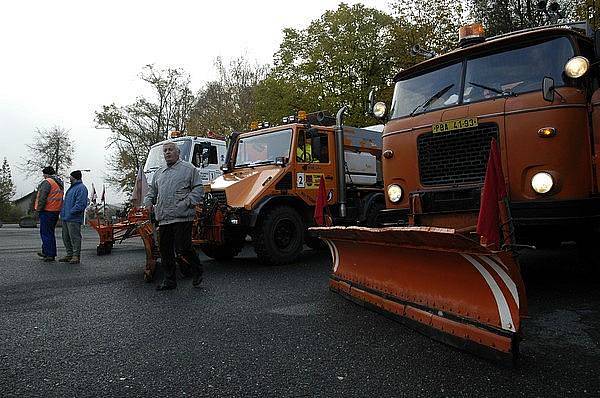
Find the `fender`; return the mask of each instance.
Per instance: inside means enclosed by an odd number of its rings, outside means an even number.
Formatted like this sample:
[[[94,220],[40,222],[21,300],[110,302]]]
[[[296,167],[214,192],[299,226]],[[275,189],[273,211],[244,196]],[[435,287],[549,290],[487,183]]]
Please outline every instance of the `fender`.
[[[370,194],[368,195],[365,201],[365,203],[361,210],[359,220],[360,222],[364,222],[366,218],[367,214],[368,211],[373,204],[378,200],[381,200],[385,205],[385,198],[383,192],[376,192],[378,193]]]
[[[258,218],[263,208],[268,205],[283,204],[287,204],[298,210],[308,207],[305,203],[297,197],[289,195],[279,195],[275,196],[273,195],[269,195],[261,199],[254,208],[250,211],[249,218],[249,227],[253,227],[257,224]],[[304,219],[303,212],[299,210],[299,212]]]

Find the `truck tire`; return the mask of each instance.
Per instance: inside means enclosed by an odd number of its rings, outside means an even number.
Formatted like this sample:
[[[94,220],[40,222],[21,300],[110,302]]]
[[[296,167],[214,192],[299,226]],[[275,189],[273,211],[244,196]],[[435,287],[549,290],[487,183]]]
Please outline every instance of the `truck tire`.
[[[366,212],[364,224],[365,226],[373,228],[382,226],[380,222],[377,222],[377,217],[380,211],[385,209],[385,203],[379,200],[374,201]]]
[[[301,216],[293,208],[286,206],[279,206],[270,210],[265,214],[261,223],[256,226],[253,238],[254,248],[259,260],[263,263],[269,265],[281,265],[289,263],[295,260],[299,255],[303,249],[305,226]]]
[[[204,252],[205,255],[218,261],[223,261],[230,260],[239,254],[244,244],[234,243],[230,243],[225,245],[203,244],[200,245],[200,249]]]

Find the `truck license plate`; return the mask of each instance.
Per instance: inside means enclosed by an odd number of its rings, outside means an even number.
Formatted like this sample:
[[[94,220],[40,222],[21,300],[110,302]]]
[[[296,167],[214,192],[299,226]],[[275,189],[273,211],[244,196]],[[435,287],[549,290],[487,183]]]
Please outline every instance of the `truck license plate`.
[[[437,133],[474,127],[478,126],[477,118],[462,118],[460,119],[455,119],[433,124],[432,128],[434,134]]]

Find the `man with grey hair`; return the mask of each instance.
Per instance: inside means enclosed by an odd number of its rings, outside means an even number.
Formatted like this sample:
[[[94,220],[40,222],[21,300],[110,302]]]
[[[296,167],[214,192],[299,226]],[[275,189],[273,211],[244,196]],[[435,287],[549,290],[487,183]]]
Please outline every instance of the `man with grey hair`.
[[[180,150],[174,142],[168,142],[163,145],[163,154],[167,165],[158,169],[155,173],[143,203],[149,211],[154,211],[155,217],[159,224],[159,247],[162,265],[165,273],[163,282],[156,287],[159,291],[175,289],[177,285],[175,269],[175,252],[192,268],[193,278],[192,285],[197,288],[202,281],[202,265],[192,246],[192,226],[195,213],[195,206],[202,200],[203,190],[201,179],[195,167],[191,163],[180,160]]]

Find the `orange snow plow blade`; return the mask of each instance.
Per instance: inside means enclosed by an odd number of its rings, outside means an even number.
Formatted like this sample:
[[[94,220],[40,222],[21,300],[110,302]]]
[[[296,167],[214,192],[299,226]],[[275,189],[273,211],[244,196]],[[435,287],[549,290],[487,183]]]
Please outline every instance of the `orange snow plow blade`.
[[[501,360],[516,360],[520,337],[521,319],[526,313],[526,298],[518,263],[510,252],[493,252],[451,229],[428,227],[400,227],[378,228],[348,227],[317,227],[310,229],[328,244],[333,258],[333,272],[330,279],[330,288],[348,298],[398,319],[437,339],[454,346],[471,351],[483,356]]]

